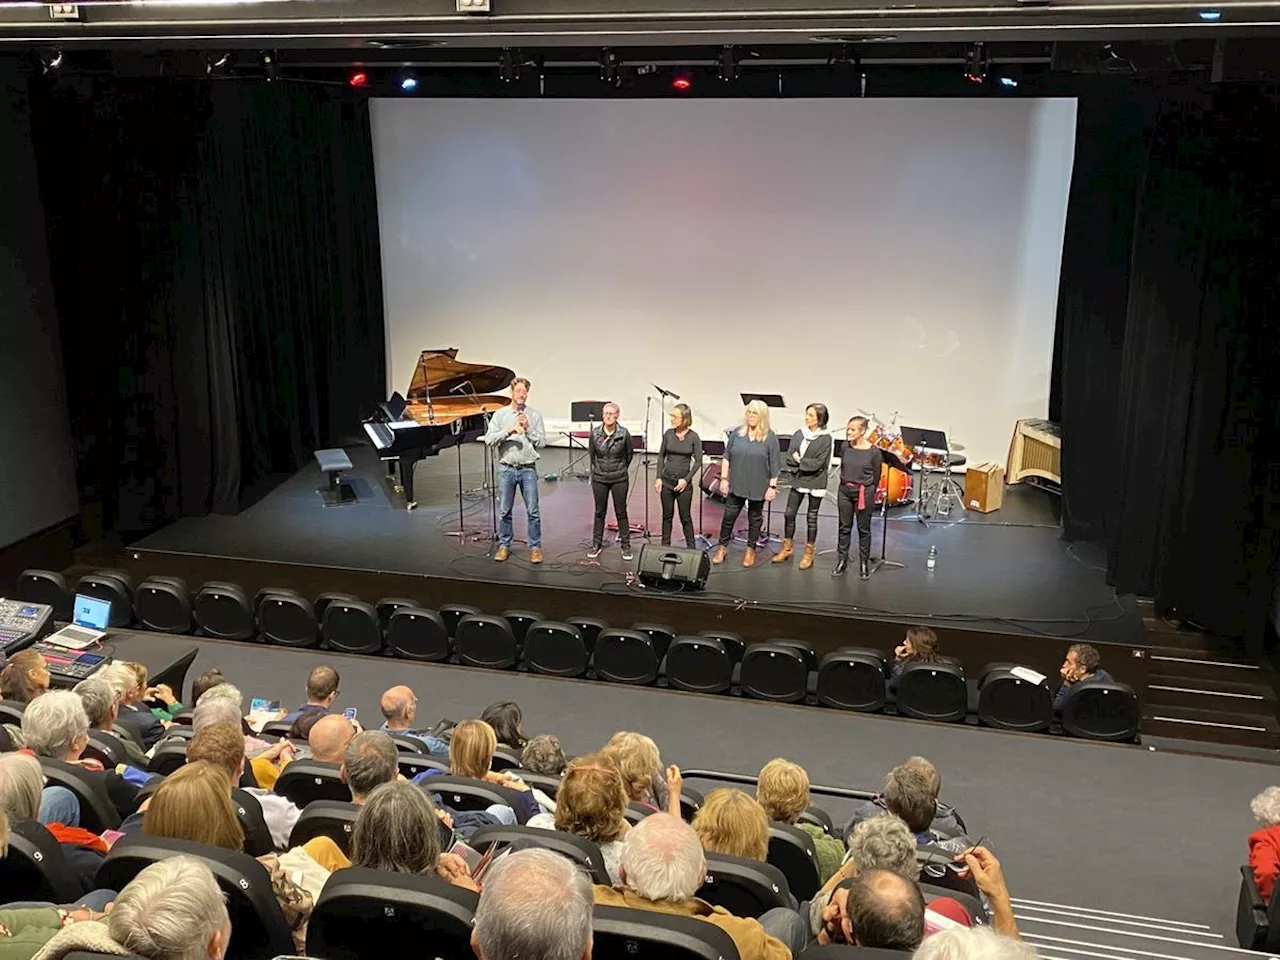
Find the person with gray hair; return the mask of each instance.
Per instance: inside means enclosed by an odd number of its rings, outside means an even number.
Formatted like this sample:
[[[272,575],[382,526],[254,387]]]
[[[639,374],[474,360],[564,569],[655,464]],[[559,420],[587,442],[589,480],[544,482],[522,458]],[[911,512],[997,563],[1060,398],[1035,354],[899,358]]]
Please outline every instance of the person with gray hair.
[[[942,801],[939,797],[942,785],[941,777],[935,765],[923,756],[911,756],[900,767],[918,770],[930,783],[933,791],[935,808],[932,821],[929,826],[930,831],[942,837],[952,837],[964,835],[968,831],[963,820],[955,809]],[[889,810],[883,791],[873,799],[856,806],[853,816],[843,832],[847,838],[859,822],[880,816]],[[893,776],[892,770],[888,776]]]
[[[369,793],[382,784],[395,780],[398,775],[398,752],[395,742],[385,733],[378,731],[366,731],[355,735],[347,746],[340,769],[340,778],[350,786],[353,804],[364,805]]]
[[[427,792],[404,780],[394,780],[375,788],[366,799],[353,827],[350,859],[353,866],[398,873],[436,876],[458,886],[478,891],[465,860],[452,853],[442,853],[438,814]]]
[[[865,947],[909,952],[919,946],[925,936],[925,904],[920,889],[914,881],[892,871],[881,869],[859,871],[850,885],[843,921],[845,942]]]
[[[221,700],[232,703],[238,712],[243,711],[244,697],[239,688],[228,682],[222,682],[204,691],[200,698],[200,703]]]
[[[147,866],[121,891],[104,923],[111,938],[124,949],[150,960],[221,960],[225,955],[232,931],[226,904],[210,868],[197,858],[177,855]]]
[[[1034,947],[1019,940],[1000,934],[990,928],[978,927],[970,929],[953,929],[928,937],[913,955],[912,960],[1036,960],[1038,954]]]
[[[691,827],[678,817],[663,813],[654,813],[644,818],[627,832],[620,864],[621,884],[613,887],[598,885],[594,888],[595,904],[653,911],[703,919],[725,931],[733,939],[742,960],[787,960],[803,951],[809,940],[808,927],[796,911],[781,907],[768,910],[758,919],[736,917],[722,907],[710,905],[695,896],[706,876],[706,863],[701,842]]]
[[[521,769],[546,776],[561,776],[568,764],[560,742],[554,735],[543,734],[534,737],[525,744],[521,757]]]
[[[589,960],[592,946],[592,886],[586,874],[566,857],[546,849],[529,849],[510,853],[493,863],[488,872],[475,914],[471,946],[479,960]]]
[[[88,717],[91,729],[113,735],[125,749],[125,760],[131,765],[145,770],[148,763],[147,757],[125,728],[116,727],[119,702],[115,689],[107,682],[97,677],[90,677],[76,684],[72,691],[80,698]]]
[[[885,778],[883,798],[887,811],[902,818],[915,836],[918,845],[956,855],[974,845],[973,841],[962,830],[952,833],[944,833],[933,828],[933,822],[938,812],[937,798],[941,780],[935,767],[924,758],[914,757],[892,769]]]
[[[245,729],[242,713],[242,697],[239,690],[232,685],[224,683],[208,689],[202,696],[192,712],[192,728],[194,733],[198,733],[205,728],[217,723],[234,723],[238,729]],[[294,753],[292,745],[288,740],[282,739],[272,744],[251,735],[246,735],[244,749],[246,758],[263,760],[274,766],[282,759],[292,759]],[[277,767],[274,775],[280,774]]]
[[[591,559],[599,557],[602,549],[605,524],[609,501],[612,497],[622,559],[629,562],[632,558],[627,502],[629,487],[629,472],[634,453],[634,444],[628,430],[619,422],[620,406],[615,402],[609,401],[604,404],[601,424],[591,431],[588,442],[591,483],[595,506],[591,547],[586,555]]]
[[[1253,873],[1254,881],[1263,900],[1269,903],[1280,871],[1280,787],[1271,786],[1255,797],[1250,804],[1251,814],[1263,826],[1248,837],[1249,861]]]

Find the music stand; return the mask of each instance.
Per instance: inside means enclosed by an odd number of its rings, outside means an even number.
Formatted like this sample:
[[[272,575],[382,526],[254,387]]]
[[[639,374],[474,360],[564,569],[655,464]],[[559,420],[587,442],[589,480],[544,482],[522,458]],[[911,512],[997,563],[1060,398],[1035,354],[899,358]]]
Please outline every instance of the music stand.
[[[888,486],[886,483],[886,493],[881,502],[880,516],[882,523],[882,535],[881,554],[880,558],[872,560],[870,566],[870,572],[874,573],[884,568],[906,569],[906,565],[900,562],[887,560],[886,556],[887,548],[887,524]],[[909,466],[902,461],[898,456],[890,451],[881,449],[881,453],[884,464],[891,470],[895,469],[909,474]]]
[[[481,534],[479,529],[467,530],[465,526],[463,504],[465,495],[463,487],[461,452],[463,443],[473,442],[486,432],[487,428],[468,431],[457,430],[461,426],[461,420],[455,420],[453,424],[456,431],[442,442],[438,450],[453,446],[456,452],[456,470],[458,489],[458,530],[444,533],[445,537],[459,537],[459,545],[469,536]]]
[[[698,526],[695,542],[700,549],[710,549],[713,545],[711,539],[704,533],[703,502],[706,490],[702,475],[705,465],[701,463],[698,466],[698,476],[697,480],[699,497]],[[726,443],[722,440],[702,440],[702,447],[704,458],[719,460],[723,458]]]
[[[574,476],[580,479],[587,479],[590,473],[575,472],[574,467],[585,457],[589,457],[590,447],[590,438],[595,424],[603,420],[603,411],[606,401],[591,400],[571,402],[570,419],[573,423],[588,422],[587,439],[582,452],[569,463],[561,473],[562,477]],[[572,453],[575,436],[572,428],[568,432],[569,446]]]
[[[786,405],[784,399],[781,394],[759,393],[745,393],[739,393],[744,406],[758,400],[771,409],[785,409]],[[764,528],[760,540],[752,547],[760,547],[767,544],[771,541],[781,540],[771,533],[772,507],[773,501],[766,500],[766,516]],[[780,437],[779,439],[780,451],[785,453],[785,448]],[[779,479],[781,474],[784,463],[779,467]]]

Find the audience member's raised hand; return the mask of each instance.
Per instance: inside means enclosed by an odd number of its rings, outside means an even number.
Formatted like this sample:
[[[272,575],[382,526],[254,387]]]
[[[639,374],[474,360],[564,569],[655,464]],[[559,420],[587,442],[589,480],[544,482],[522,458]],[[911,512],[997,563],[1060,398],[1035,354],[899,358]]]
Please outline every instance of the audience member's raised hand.
[[[441,853],[438,858],[436,870],[439,877],[449,883],[455,885],[478,892],[480,888],[471,877],[469,866],[463,858],[453,853]]]
[[[144,699],[160,699],[167,705],[171,706],[178,701],[169,685],[161,683],[147,688],[144,694]]]
[[[665,774],[665,783],[667,791],[667,812],[678,817],[682,816],[680,800],[682,792],[683,778],[678,766],[673,764],[667,767]]]
[[[985,894],[992,908],[994,930],[1002,934],[1013,937],[1019,937],[1009,892],[999,860],[984,846],[976,846],[967,850],[956,859],[965,861],[967,871],[962,871],[961,876],[967,875],[972,876],[980,891]]]

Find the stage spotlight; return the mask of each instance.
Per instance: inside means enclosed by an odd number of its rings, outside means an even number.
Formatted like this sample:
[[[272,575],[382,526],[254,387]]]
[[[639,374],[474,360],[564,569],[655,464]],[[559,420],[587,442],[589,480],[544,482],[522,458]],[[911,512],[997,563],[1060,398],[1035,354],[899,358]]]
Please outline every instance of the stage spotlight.
[[[411,74],[405,74],[400,80],[400,89],[404,92],[411,92],[415,91],[418,85],[418,80]]]
[[[998,79],[999,84],[1004,88],[1015,89],[1018,87],[1018,81],[1012,77],[1004,76],[1000,76]]]
[[[1211,23],[1218,22],[1222,16],[1221,10],[1217,9],[1208,8],[1198,11],[1198,16],[1202,21]]]
[[[718,73],[719,79],[723,82],[733,82],[739,80],[740,72],[736,48],[731,45],[723,46],[719,55]]]
[[[504,48],[501,52],[499,58],[499,79],[505,83],[511,83],[519,80],[521,67],[519,51],[508,48]]]
[[[688,72],[684,70],[678,70],[673,78],[672,83],[673,89],[678,92],[685,92],[692,88],[692,81]]]
[[[987,76],[990,65],[990,57],[984,42],[978,41],[971,45],[966,54],[964,75],[967,80],[976,83],[983,83]]]
[[[366,72],[360,70],[351,73],[348,79],[348,84],[354,88],[366,88],[369,84],[369,77]]]

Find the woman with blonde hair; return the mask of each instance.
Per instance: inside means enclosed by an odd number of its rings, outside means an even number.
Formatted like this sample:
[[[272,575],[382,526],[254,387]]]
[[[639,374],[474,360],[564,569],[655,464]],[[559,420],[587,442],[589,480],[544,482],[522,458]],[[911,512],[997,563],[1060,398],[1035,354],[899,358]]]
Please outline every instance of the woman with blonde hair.
[[[600,753],[576,758],[566,769],[556,796],[555,814],[542,814],[529,820],[528,826],[566,832],[594,842],[599,846],[607,872],[614,883],[621,883],[619,870],[625,835],[630,827],[625,817],[628,800],[622,776],[614,763]]]
[[[768,819],[762,806],[752,797],[740,790],[729,788],[719,788],[708,794],[704,803],[693,818],[692,825],[701,841],[705,852],[761,861],[767,861],[769,834]]]
[[[660,496],[662,507],[661,545],[670,545],[674,512],[678,505],[686,547],[695,548],[695,535],[691,514],[691,508],[694,485],[702,465],[703,449],[699,435],[692,429],[692,411],[686,403],[676,403],[670,415],[670,428],[664,432],[658,454],[655,490]]]
[[[727,498],[720,530],[719,545],[711,561],[716,564],[724,563],[735,524],[745,503],[748,513],[748,540],[743,562],[745,568],[755,564],[755,548],[761,537],[764,503],[776,498],[781,464],[781,454],[778,439],[770,427],[768,408],[761,400],[753,400],[745,408],[743,425],[729,434],[721,466],[720,490]]]
[[[449,749],[451,775],[486,781],[519,792],[524,817],[520,817],[514,808],[496,805],[487,810],[505,823],[512,824],[543,812],[528,785],[518,777],[502,772],[493,772],[491,768],[498,741],[496,731],[486,721],[473,719],[461,722],[454,729]],[[414,779],[414,783],[430,790],[431,784],[429,777],[437,771],[426,771]]]
[[[669,766],[664,773],[657,745],[651,738],[637,732],[621,731],[614,734],[599,754],[618,768],[629,801],[639,804],[652,812],[661,812],[662,808],[657,803],[655,783],[664,780],[667,791],[667,812],[679,817],[681,813],[679,801],[683,781],[677,766]]]
[[[798,765],[782,758],[774,758],[761,769],[758,777],[756,798],[770,819],[795,826],[809,834],[813,840],[821,882],[825,882],[838,871],[844,859],[845,847],[841,841],[823,831],[821,827],[799,820],[810,805],[810,782],[806,771]]]

